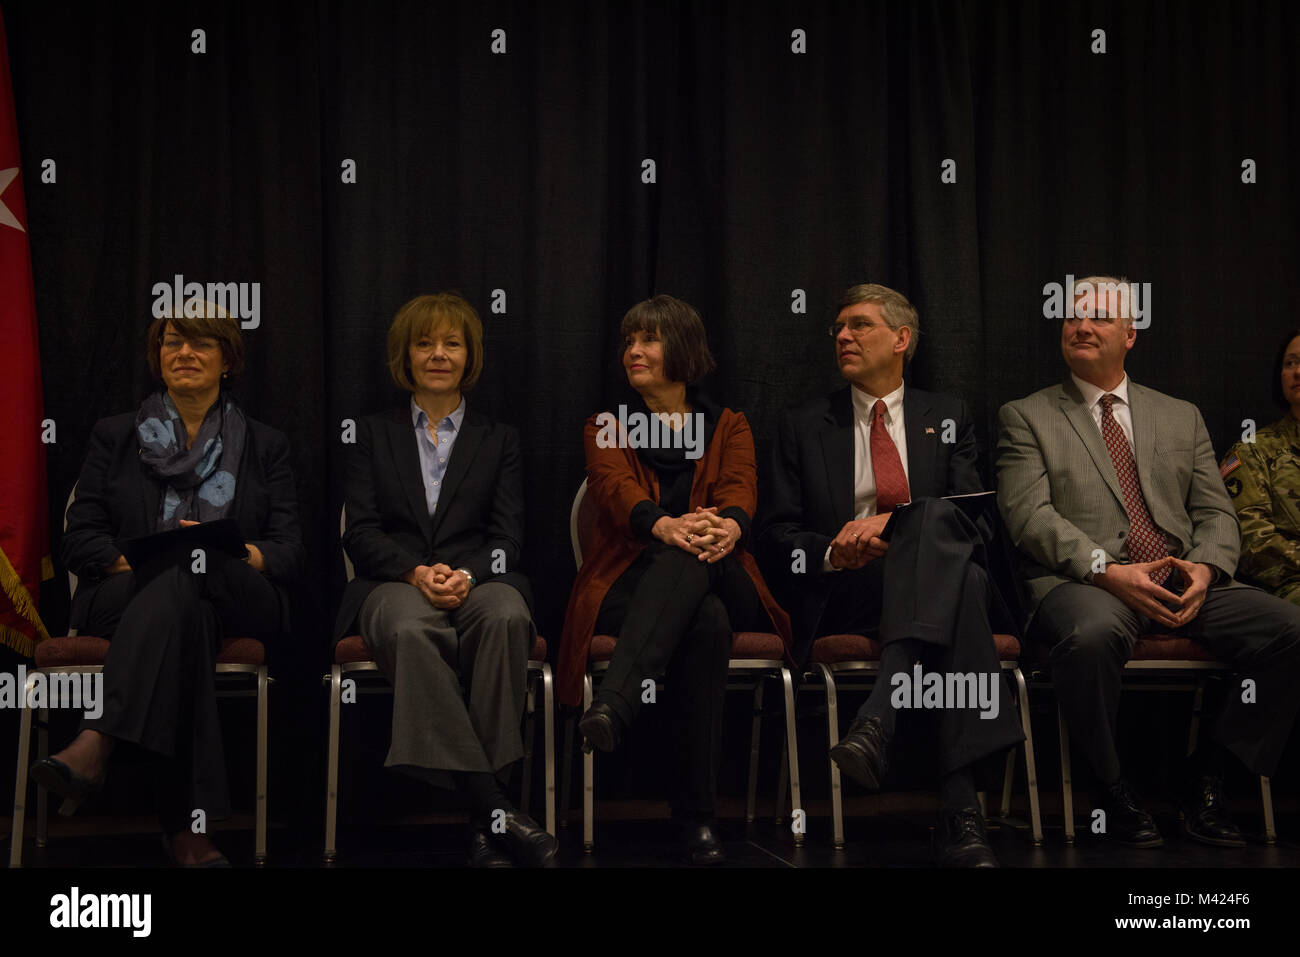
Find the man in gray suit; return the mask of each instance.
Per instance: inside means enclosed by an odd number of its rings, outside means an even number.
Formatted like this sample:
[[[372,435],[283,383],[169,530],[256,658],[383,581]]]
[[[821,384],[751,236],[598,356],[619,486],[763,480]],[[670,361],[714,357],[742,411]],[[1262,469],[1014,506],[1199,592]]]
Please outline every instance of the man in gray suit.
[[[1062,325],[1061,349],[1071,373],[1063,382],[1001,407],[997,499],[1011,539],[1020,551],[1030,604],[1029,640],[1047,645],[1054,684],[1068,725],[1105,789],[1097,805],[1106,811],[1107,836],[1131,846],[1154,847],[1164,843],[1151,817],[1137,806],[1121,774],[1114,741],[1121,673],[1139,635],[1174,632],[1193,639],[1238,670],[1242,684],[1233,683],[1220,715],[1193,755],[1189,792],[1185,797],[1185,834],[1201,842],[1225,846],[1245,845],[1226,812],[1221,780],[1226,748],[1256,774],[1273,774],[1300,705],[1293,688],[1300,679],[1300,608],[1232,580],[1239,554],[1239,529],[1202,417],[1194,405],[1137,385],[1126,377],[1123,361],[1136,340],[1127,282],[1109,277],[1088,277],[1067,291],[1075,311]]]

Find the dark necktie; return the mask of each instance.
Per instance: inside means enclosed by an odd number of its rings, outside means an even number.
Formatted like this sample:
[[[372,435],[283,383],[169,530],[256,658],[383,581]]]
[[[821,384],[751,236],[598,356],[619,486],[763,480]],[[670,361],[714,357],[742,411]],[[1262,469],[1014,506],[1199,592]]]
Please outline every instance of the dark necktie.
[[[1151,562],[1170,555],[1164,536],[1154,523],[1145,502],[1132,451],[1122,430],[1112,414],[1114,395],[1106,394],[1101,397],[1101,431],[1117,475],[1130,521],[1128,548],[1131,561],[1135,563]],[[1168,578],[1169,569],[1164,569],[1151,575],[1152,581],[1159,585]]]
[[[910,495],[906,474],[903,468],[897,447],[889,434],[884,422],[885,402],[879,398],[874,405],[869,441],[872,466],[876,488],[876,510],[878,514],[892,511],[896,506],[910,501]]]

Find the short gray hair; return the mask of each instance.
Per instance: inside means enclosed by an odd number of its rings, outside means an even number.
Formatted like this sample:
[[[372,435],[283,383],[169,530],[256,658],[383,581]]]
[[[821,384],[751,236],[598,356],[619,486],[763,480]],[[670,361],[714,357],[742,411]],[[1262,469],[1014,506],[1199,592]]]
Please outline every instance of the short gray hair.
[[[904,295],[883,285],[868,283],[851,286],[841,296],[836,307],[836,315],[847,307],[863,303],[871,303],[880,305],[882,316],[892,331],[904,326],[912,331],[905,355],[905,362],[910,362],[916,351],[920,333],[918,312]]]
[[[1079,291],[1079,286],[1087,284],[1094,295],[1094,310],[1099,309],[1098,300],[1104,293],[1107,303],[1114,303],[1118,308],[1119,317],[1123,320],[1124,328],[1129,327],[1133,321],[1130,298],[1131,284],[1127,278],[1103,275],[1093,275],[1075,279],[1069,293],[1069,300],[1072,304],[1081,295],[1086,295],[1089,290]]]

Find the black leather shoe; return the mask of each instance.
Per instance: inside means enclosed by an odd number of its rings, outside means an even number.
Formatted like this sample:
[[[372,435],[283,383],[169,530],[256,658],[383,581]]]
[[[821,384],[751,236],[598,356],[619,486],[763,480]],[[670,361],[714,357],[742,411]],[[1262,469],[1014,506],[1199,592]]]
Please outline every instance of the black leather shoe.
[[[695,866],[715,866],[725,863],[726,857],[723,847],[712,822],[683,825],[683,859],[688,863]]]
[[[976,808],[969,808],[958,811],[941,813],[939,823],[935,833],[936,856],[939,867],[962,868],[998,868],[998,862],[989,845],[981,812]]]
[[[162,847],[170,864],[175,867],[183,867],[191,869],[227,869],[233,867],[225,855],[199,863],[182,865],[175,855],[173,850],[171,838],[166,834],[161,834],[161,841]]]
[[[468,863],[471,868],[513,868],[513,861],[506,855],[501,853],[491,842],[488,829],[481,826],[474,826],[468,853]]]
[[[1121,778],[1103,791],[1097,805],[1104,810],[1106,815],[1105,835],[1118,843],[1137,848],[1154,848],[1163,846],[1164,841],[1156,827],[1151,815],[1139,808],[1126,782]]]
[[[517,864],[527,867],[553,867],[558,854],[559,846],[557,839],[541,827],[527,815],[517,810],[510,810],[504,816],[505,830],[503,834],[493,836],[508,849],[511,857]]]
[[[64,799],[59,811],[62,816],[71,816],[85,800],[102,789],[105,779],[102,775],[97,779],[86,778],[74,772],[64,763],[53,757],[48,757],[35,762],[30,769],[29,774],[36,783]]]
[[[1246,843],[1239,830],[1232,822],[1229,817],[1220,779],[1211,775],[1198,778],[1184,801],[1183,833],[1189,838],[1205,844],[1227,847],[1245,847]]]
[[[593,747],[603,752],[611,752],[617,748],[622,738],[622,722],[618,715],[608,705],[595,702],[579,720],[579,729],[584,737],[584,751],[590,751]]]
[[[880,720],[874,716],[855,719],[845,737],[829,750],[830,757],[839,767],[842,772],[868,789],[880,789],[888,768],[887,755],[891,737],[885,730]]]

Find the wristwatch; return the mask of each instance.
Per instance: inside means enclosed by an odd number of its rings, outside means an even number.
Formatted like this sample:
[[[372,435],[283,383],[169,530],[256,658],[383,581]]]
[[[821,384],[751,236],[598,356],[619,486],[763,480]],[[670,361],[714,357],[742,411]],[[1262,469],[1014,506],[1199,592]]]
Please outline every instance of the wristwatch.
[[[477,585],[477,580],[471,571],[467,568],[462,567],[455,570],[461,573],[467,578],[471,587]]]

